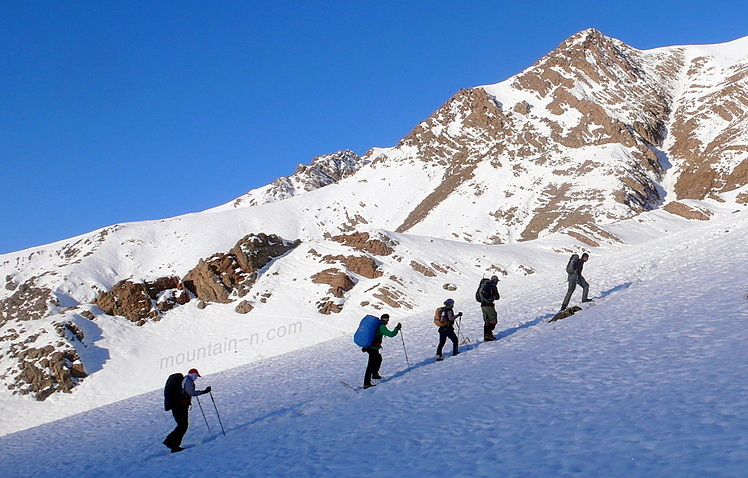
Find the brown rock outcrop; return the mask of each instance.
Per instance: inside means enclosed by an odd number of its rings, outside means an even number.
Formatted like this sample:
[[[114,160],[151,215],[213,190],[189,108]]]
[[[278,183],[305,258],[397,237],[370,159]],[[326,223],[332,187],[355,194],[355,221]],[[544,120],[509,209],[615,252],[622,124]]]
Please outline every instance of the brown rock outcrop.
[[[330,286],[330,293],[337,298],[343,298],[346,291],[350,291],[355,286],[355,282],[345,273],[335,268],[331,268],[320,272],[312,276],[312,282],[318,284],[326,284]]]
[[[159,317],[159,312],[155,307],[146,287],[142,282],[138,283],[128,280],[122,280],[116,284],[108,291],[99,294],[96,298],[94,303],[103,311],[107,314],[112,315],[122,316],[133,322],[142,325],[145,321]]]
[[[164,312],[180,305],[185,304],[191,299],[181,280],[175,276],[157,278],[153,281],[136,282],[129,280],[123,280],[114,285],[111,290],[100,293],[96,298],[94,302],[105,314],[122,316],[139,325],[143,325],[146,321],[160,318],[160,312]]]
[[[243,300],[236,306],[235,311],[240,314],[247,314],[253,310],[254,306],[247,301]]]
[[[28,348],[21,351],[16,355],[20,362],[20,373],[16,376],[13,388],[20,394],[33,394],[37,400],[42,401],[49,397],[52,393],[59,391],[70,393],[78,380],[87,376],[78,356],[74,349],[57,350],[51,344],[40,348]]]
[[[675,201],[669,203],[663,207],[664,210],[672,214],[683,217],[687,219],[704,221],[709,220],[712,214],[709,210],[689,206],[681,202]]]
[[[201,260],[195,268],[189,272],[183,279],[186,288],[203,301],[225,303],[231,302],[231,295],[235,293],[239,297],[245,296],[257,279],[260,270],[266,266],[273,259],[281,256],[299,245],[301,241],[289,242],[275,235],[268,235],[260,233],[247,235],[243,238],[227,253],[218,253],[205,260]]]
[[[10,296],[0,301],[0,327],[7,321],[13,319],[24,320],[36,320],[44,317],[47,313],[50,305],[57,303],[52,291],[46,288],[36,287],[33,278],[21,284],[13,287],[14,293]]]
[[[333,236],[331,239],[336,242],[340,243],[358,250],[368,252],[375,255],[388,256],[394,252],[393,245],[394,241],[388,238],[384,239],[371,238],[370,234],[366,232],[357,232],[350,234]]]
[[[327,263],[341,262],[347,269],[355,274],[371,279],[380,277],[383,275],[375,260],[366,256],[347,256],[339,255],[335,256],[327,255],[322,258]]]

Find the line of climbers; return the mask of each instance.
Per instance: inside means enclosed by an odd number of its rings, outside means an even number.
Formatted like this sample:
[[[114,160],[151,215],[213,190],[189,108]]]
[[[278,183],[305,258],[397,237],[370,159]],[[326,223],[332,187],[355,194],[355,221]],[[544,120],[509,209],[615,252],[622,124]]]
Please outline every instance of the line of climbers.
[[[188,421],[191,398],[211,393],[211,386],[199,391],[195,387],[195,382],[200,376],[199,372],[193,368],[184,377],[180,372],[169,376],[164,391],[165,411],[171,410],[177,426],[162,443],[170,449],[172,453],[182,451],[181,443],[189,425]],[[383,314],[379,317],[368,315],[363,318],[354,336],[354,342],[361,347],[363,352],[368,353],[368,360],[364,378],[364,389],[375,386],[372,380],[382,379],[379,373],[382,362],[381,352],[383,337],[396,337],[403,326],[400,322],[391,330],[387,328],[390,318],[389,314]],[[454,300],[450,298],[444,301],[444,305],[435,310],[434,323],[438,326],[439,340],[436,352],[436,361],[443,361],[442,350],[448,338],[452,343],[452,356],[459,355],[458,335],[461,335],[460,327],[462,312],[454,313]],[[475,294],[475,298],[480,304],[483,321],[483,337],[486,342],[496,340],[493,332],[498,322],[495,301],[500,299],[498,288],[499,278],[494,275],[490,279],[482,278]],[[566,309],[577,284],[582,287],[582,302],[592,302],[588,297],[589,285],[582,275],[583,267],[590,257],[586,252],[581,255],[575,254],[571,256],[566,267],[568,289],[561,306],[562,311]],[[456,325],[459,333],[454,333]],[[470,342],[465,337],[464,342]]]
[[[384,314],[378,318],[370,314],[363,318],[354,336],[354,342],[362,348],[369,356],[365,374],[363,388],[366,389],[377,385],[371,381],[380,378],[379,372],[382,362],[381,348],[384,336],[395,337],[402,328],[401,322],[397,324],[393,330],[386,328],[390,318],[389,314]],[[480,303],[483,322],[483,339],[487,342],[496,340],[493,332],[498,322],[498,317],[495,306],[495,301],[500,299],[498,288],[499,278],[494,275],[490,279],[482,278],[475,293],[475,300]],[[452,342],[453,356],[459,355],[458,338],[462,313],[454,314],[454,300],[450,298],[444,301],[444,305],[435,310],[434,323],[438,326],[439,340],[436,352],[436,361],[443,361],[443,348],[448,338]],[[572,254],[566,266],[568,288],[561,307],[562,311],[566,309],[577,285],[582,286],[582,302],[592,302],[588,297],[589,285],[582,275],[583,267],[590,257],[586,252],[581,255]],[[457,325],[458,334],[454,333]]]

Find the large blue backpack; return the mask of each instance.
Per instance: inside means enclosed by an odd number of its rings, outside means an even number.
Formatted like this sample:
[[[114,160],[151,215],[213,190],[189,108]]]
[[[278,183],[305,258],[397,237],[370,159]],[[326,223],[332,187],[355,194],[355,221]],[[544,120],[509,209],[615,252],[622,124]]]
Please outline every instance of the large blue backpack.
[[[377,330],[380,324],[380,320],[378,317],[371,315],[366,315],[361,321],[359,326],[353,337],[354,343],[360,347],[367,347],[371,345],[376,335]]]

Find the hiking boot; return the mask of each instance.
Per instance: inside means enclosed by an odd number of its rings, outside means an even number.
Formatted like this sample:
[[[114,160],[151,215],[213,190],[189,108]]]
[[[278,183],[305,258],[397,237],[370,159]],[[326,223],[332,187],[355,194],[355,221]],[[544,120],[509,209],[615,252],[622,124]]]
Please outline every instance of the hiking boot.
[[[372,374],[372,379],[376,379],[378,380],[383,378],[378,374]]]
[[[455,356],[459,355],[459,351],[454,351],[452,355]]]
[[[179,446],[171,448],[171,453],[175,453],[180,452],[184,450],[184,448],[183,448]]]
[[[162,443],[168,448],[173,448],[172,444],[166,440],[165,439]]]
[[[363,385],[363,389],[366,389],[376,386],[376,384],[370,383]]]
[[[484,339],[484,341],[488,342],[490,341],[494,341],[496,340],[494,336],[485,336]]]
[[[438,354],[436,356],[436,361],[442,361],[444,360],[442,355]]]
[[[592,299],[586,298],[588,299],[581,299],[583,300],[580,302],[584,303],[591,302],[594,300]]]

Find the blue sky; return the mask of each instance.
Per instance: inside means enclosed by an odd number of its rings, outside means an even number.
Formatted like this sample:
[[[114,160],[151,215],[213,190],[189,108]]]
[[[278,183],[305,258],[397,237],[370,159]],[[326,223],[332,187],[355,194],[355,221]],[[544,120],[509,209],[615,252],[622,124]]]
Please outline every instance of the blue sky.
[[[721,43],[748,35],[748,1],[574,1],[303,1],[169,2],[153,1],[111,1],[3,2],[0,6],[0,254],[64,239],[116,223],[170,217],[218,206],[286,174],[315,156],[349,148],[360,155],[372,147],[390,147],[461,88],[499,82],[523,70],[575,32],[592,27],[641,49],[681,44]]]

